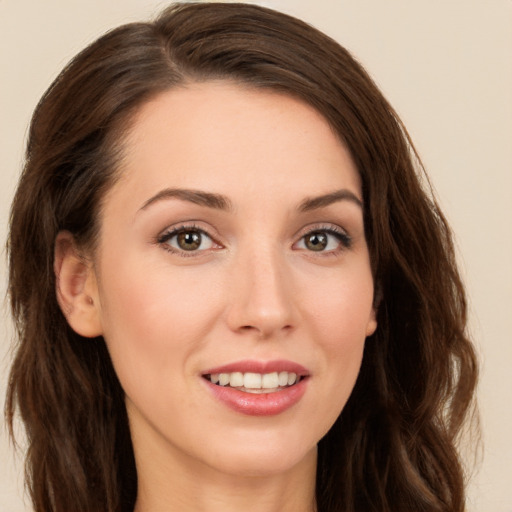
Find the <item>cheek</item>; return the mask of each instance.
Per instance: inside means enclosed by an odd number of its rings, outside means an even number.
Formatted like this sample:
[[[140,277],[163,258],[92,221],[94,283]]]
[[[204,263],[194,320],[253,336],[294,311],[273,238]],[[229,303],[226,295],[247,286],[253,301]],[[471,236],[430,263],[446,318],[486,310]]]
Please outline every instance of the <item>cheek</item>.
[[[200,346],[218,315],[219,304],[218,287],[212,285],[212,276],[207,280],[198,272],[170,272],[168,268],[148,264],[142,265],[128,259],[122,262],[106,261],[102,269],[103,279],[100,286],[103,332],[121,382],[125,376],[130,379],[138,378],[151,382],[164,372],[168,377],[173,369],[182,369],[190,352]]]
[[[341,352],[344,346],[355,344],[360,345],[366,337],[367,330],[373,323],[373,279],[368,265],[358,264],[345,268],[335,269],[326,277],[319,278],[314,282],[310,280],[304,280],[301,287],[303,291],[299,295],[303,297],[302,309],[307,319],[305,323],[310,324],[321,334],[324,341],[335,351],[337,347]]]
[[[330,279],[322,279],[322,286],[309,286],[309,293],[304,293],[305,300],[302,305],[304,323],[309,332],[309,337],[316,340],[316,345],[319,350],[319,372],[327,377],[323,382],[326,388],[322,392],[322,396],[329,396],[328,405],[337,417],[349,397],[358,375],[362,359],[368,328],[373,325],[373,280],[368,265],[360,265],[334,272]]]

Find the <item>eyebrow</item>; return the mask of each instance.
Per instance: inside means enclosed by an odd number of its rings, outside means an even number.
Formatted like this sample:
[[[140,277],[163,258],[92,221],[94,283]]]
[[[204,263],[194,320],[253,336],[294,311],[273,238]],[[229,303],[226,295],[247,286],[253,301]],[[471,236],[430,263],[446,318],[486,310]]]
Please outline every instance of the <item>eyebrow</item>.
[[[143,210],[155,203],[162,200],[175,198],[193,203],[198,205],[220,210],[229,211],[233,210],[231,201],[223,195],[196,190],[185,189],[167,188],[157,193],[145,202],[139,210]]]
[[[299,211],[304,212],[308,212],[317,209],[323,208],[340,201],[349,201],[363,208],[363,203],[354,193],[346,189],[342,189],[323,195],[305,199],[299,206]]]
[[[139,211],[147,209],[150,205],[163,200],[175,198],[202,206],[224,211],[233,211],[233,205],[229,198],[224,195],[196,190],[172,188],[167,188],[160,191],[145,202],[142,206]],[[306,199],[300,203],[298,210],[302,213],[326,207],[334,203],[342,201],[349,201],[357,205],[362,208],[364,203],[352,192],[346,189],[341,189],[330,193]]]

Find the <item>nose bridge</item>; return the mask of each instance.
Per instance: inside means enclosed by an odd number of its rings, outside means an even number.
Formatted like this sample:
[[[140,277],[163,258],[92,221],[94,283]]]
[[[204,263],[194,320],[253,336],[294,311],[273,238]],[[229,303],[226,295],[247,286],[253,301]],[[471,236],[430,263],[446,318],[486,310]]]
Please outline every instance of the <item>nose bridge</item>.
[[[239,249],[234,265],[232,277],[232,291],[230,309],[228,317],[231,328],[235,330],[253,330],[258,332],[260,336],[266,337],[293,326],[293,303],[291,295],[289,275],[284,254],[276,248],[275,244],[259,242],[261,243],[252,243]]]

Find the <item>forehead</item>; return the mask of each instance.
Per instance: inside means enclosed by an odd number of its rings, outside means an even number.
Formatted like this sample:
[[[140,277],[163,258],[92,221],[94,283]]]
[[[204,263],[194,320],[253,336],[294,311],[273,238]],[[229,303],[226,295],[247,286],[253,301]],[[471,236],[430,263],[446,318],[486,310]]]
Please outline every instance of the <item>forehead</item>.
[[[130,196],[150,196],[162,188],[171,186],[205,190],[226,194],[248,193],[252,191],[263,197],[275,196],[276,191],[295,193],[302,196],[326,193],[335,188],[348,187],[360,194],[360,179],[349,153],[321,114],[305,103],[293,97],[272,91],[242,87],[229,82],[220,81],[190,84],[164,92],[142,106],[133,120],[125,142],[124,158],[121,167],[122,185]]]

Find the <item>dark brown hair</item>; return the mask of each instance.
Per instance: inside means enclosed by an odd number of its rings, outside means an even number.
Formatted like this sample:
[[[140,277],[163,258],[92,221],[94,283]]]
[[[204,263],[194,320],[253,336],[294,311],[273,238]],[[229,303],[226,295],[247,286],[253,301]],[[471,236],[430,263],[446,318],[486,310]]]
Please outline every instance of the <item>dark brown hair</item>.
[[[320,441],[317,477],[317,505],[320,512],[461,512],[464,508],[464,476],[456,448],[457,438],[471,405],[477,371],[474,351],[465,334],[466,300],[455,262],[450,230],[431,193],[420,162],[402,123],[362,67],[336,42],[299,20],[252,4],[178,4],[165,10],[154,22],[129,24],[107,33],[73,59],[40,100],[31,123],[25,167],[12,205],[8,246],[10,299],[19,342],[9,381],[6,414],[10,426],[17,407],[28,432],[27,481],[36,512],[131,512],[136,498],[137,479],[123,395],[102,338],[84,340],[70,329],[57,303],[53,265],[55,239],[59,230],[69,230],[83,246],[94,246],[102,197],[115,180],[117,167],[123,152],[123,137],[137,108],[159,93],[188,82],[225,79],[251,87],[281,91],[310,104],[326,118],[350,152],[362,177],[365,227],[377,289],[378,329],[367,341],[361,371],[350,399],[329,433]]]

